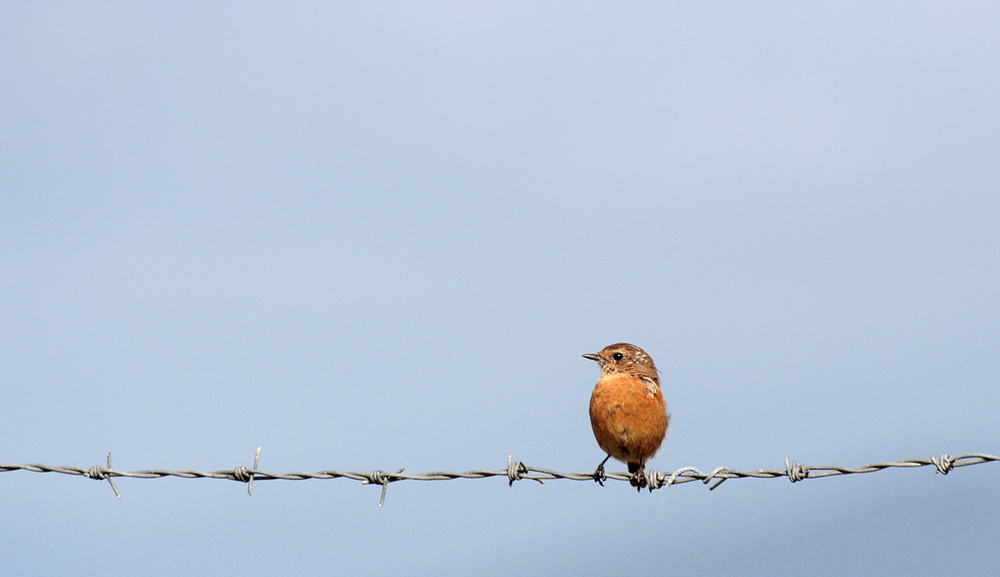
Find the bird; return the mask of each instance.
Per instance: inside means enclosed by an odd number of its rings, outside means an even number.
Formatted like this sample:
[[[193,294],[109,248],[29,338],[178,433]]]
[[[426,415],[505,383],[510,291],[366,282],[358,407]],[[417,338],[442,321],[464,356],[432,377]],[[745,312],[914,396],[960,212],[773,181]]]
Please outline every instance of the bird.
[[[651,357],[640,347],[627,343],[616,343],[603,348],[600,352],[584,354],[583,357],[597,362],[602,370],[591,397],[589,410],[592,427],[598,445],[607,455],[594,472],[594,479],[603,486],[605,478],[604,464],[612,457],[626,464],[632,476],[629,483],[640,491],[647,485],[645,465],[658,451],[665,437],[669,424],[669,417],[661,390],[659,374]]]

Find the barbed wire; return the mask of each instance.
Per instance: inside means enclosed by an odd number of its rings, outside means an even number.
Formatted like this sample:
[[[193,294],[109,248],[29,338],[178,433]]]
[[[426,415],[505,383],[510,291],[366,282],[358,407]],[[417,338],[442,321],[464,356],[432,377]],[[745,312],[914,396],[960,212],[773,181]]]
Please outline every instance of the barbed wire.
[[[257,447],[253,468],[239,467],[211,472],[188,470],[159,470],[122,471],[111,468],[111,453],[107,457],[107,466],[80,467],[33,464],[0,464],[0,473],[21,470],[39,473],[57,473],[80,476],[96,480],[107,480],[118,499],[122,497],[113,480],[117,477],[147,479],[170,477],[222,479],[247,483],[251,496],[254,480],[287,480],[332,479],[343,478],[381,486],[380,508],[384,503],[388,483],[400,481],[433,481],[506,477],[510,487],[517,480],[531,480],[539,482],[560,479],[580,481],[595,481],[599,478],[593,473],[564,473],[548,469],[528,466],[509,455],[505,470],[472,470],[464,472],[433,472],[417,474],[403,474],[403,468],[391,473],[378,470],[367,472],[334,471],[273,473],[257,469],[261,448]],[[853,468],[837,466],[808,466],[785,459],[785,469],[761,469],[753,471],[742,471],[725,467],[718,467],[707,474],[694,467],[684,467],[672,472],[647,469],[645,481],[650,491],[696,481],[711,485],[708,490],[713,490],[728,479],[757,478],[786,478],[793,483],[803,480],[850,474],[870,473],[892,468],[908,468],[934,466],[937,473],[947,474],[954,468],[999,461],[1000,457],[981,453],[972,453],[956,456],[946,454],[928,459],[905,459],[888,462],[877,462]],[[611,472],[603,476],[607,479],[630,481],[634,475],[624,472]]]

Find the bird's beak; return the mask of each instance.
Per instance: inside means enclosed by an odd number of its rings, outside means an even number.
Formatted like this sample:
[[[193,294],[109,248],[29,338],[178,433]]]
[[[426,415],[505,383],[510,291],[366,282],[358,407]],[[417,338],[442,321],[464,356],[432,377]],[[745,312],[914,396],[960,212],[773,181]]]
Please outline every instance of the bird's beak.
[[[583,354],[582,357],[595,361],[600,363],[600,356],[597,354],[589,353],[587,354]]]

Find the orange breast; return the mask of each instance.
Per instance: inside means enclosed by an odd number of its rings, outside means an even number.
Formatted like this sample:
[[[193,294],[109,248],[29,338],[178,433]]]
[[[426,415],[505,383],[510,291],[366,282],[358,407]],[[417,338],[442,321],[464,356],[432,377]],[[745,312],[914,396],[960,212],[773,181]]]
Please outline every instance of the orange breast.
[[[642,380],[633,376],[615,375],[599,379],[591,397],[590,406],[590,416],[595,437],[601,449],[619,461],[635,464],[643,464],[658,451],[668,429],[668,417],[662,393],[658,387],[652,393]]]

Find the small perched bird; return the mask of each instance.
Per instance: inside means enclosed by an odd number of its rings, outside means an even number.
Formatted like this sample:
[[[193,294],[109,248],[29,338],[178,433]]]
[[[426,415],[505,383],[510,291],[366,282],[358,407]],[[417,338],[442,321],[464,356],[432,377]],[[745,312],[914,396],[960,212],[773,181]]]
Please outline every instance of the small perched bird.
[[[605,478],[604,464],[612,457],[627,464],[629,472],[634,474],[629,483],[640,491],[646,485],[645,464],[658,452],[668,427],[668,415],[661,390],[659,374],[650,356],[639,347],[626,343],[611,344],[595,354],[583,354],[584,358],[594,360],[600,365],[601,373],[590,399],[590,418],[594,434],[599,446],[608,455],[595,470],[594,479],[602,485]]]

